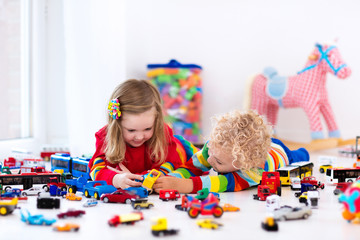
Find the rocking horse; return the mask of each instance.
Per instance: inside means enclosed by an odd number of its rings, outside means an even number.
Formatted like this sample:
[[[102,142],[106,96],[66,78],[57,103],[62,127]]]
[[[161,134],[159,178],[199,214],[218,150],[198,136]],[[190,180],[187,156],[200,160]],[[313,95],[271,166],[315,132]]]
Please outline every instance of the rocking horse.
[[[333,45],[323,45],[317,44],[304,68],[294,76],[286,77],[279,76],[274,68],[266,68],[262,74],[255,75],[251,80],[248,91],[248,103],[251,109],[257,110],[259,114],[266,116],[269,123],[276,126],[279,107],[288,108],[293,108],[298,107],[303,108],[310,122],[311,136],[313,140],[324,139],[324,135],[322,131],[320,116],[322,114],[327,125],[330,138],[339,138],[340,134],[333,112],[328,99],[328,95],[326,89],[326,74],[329,72],[341,79],[345,79],[351,74],[351,70],[344,62],[337,47]]]

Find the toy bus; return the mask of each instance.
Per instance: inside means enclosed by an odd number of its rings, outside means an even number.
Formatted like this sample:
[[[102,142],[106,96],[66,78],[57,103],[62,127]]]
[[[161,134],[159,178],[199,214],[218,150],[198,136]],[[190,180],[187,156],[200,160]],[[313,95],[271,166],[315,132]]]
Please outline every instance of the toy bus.
[[[326,181],[331,184],[334,184],[342,182],[355,182],[358,176],[359,178],[360,174],[360,168],[356,167],[357,168],[333,168],[327,169],[326,174]]]
[[[300,170],[298,166],[294,166],[290,165],[288,166],[282,167],[276,170],[276,172],[279,172],[280,176],[281,185],[283,185],[287,186],[291,185],[291,178],[294,178],[299,177]]]
[[[302,180],[305,177],[312,176],[313,174],[313,170],[314,164],[311,162],[295,162],[288,166],[298,166],[299,168],[299,176]]]
[[[31,188],[34,184],[46,184],[50,182],[50,178],[54,178],[55,176],[60,182],[61,175],[57,173],[24,173],[20,174],[12,174],[0,175],[0,185],[5,186],[5,190],[7,190],[9,184],[10,185],[23,185],[23,189],[27,189]]]
[[[71,173],[74,177],[78,177],[82,176],[88,180],[90,177],[89,172],[90,174],[90,170],[88,166],[90,158],[80,157],[71,158],[70,154],[62,153],[57,153],[51,156],[51,171],[58,169]]]

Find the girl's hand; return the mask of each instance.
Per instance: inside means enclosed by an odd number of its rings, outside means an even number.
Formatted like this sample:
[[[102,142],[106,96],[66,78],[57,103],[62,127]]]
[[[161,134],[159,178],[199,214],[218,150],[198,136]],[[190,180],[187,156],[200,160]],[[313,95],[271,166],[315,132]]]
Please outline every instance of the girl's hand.
[[[193,183],[191,179],[185,179],[168,176],[161,176],[161,177],[157,179],[157,180],[153,186],[154,191],[158,193],[159,193],[160,190],[167,189],[171,189],[178,190],[180,194],[181,193],[191,193],[193,189]]]
[[[114,176],[112,184],[117,188],[126,189],[124,188],[133,187],[138,187],[142,185],[142,184],[143,183],[134,181],[134,180],[138,180],[142,181],[143,179],[143,177],[139,175],[135,174],[133,174],[121,163],[120,162],[119,167],[123,170],[118,170],[109,166],[107,166],[107,168],[113,171],[119,173]]]
[[[113,180],[112,184],[117,188],[126,189],[124,188],[133,187],[139,187],[143,184],[140,182],[134,181],[137,180],[143,181],[143,177],[139,175],[130,173],[128,172],[124,172],[122,173],[116,174],[113,179]]]

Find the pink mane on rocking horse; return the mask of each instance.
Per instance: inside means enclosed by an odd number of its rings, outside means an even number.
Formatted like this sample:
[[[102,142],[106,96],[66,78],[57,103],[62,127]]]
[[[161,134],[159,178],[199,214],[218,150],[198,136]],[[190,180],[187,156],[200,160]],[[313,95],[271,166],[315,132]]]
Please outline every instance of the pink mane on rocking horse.
[[[345,79],[351,74],[351,70],[344,62],[337,47],[333,45],[324,45],[316,44],[314,49],[307,62],[304,68],[294,76],[286,77],[279,76],[274,68],[266,68],[263,73],[257,75],[251,79],[250,90],[248,94],[248,104],[251,109],[257,110],[259,114],[266,116],[269,123],[275,126],[277,122],[277,118],[279,107],[288,108],[293,108],[300,107],[304,110],[310,122],[311,134],[312,139],[320,139],[324,138],[321,125],[320,114],[322,114],[328,127],[329,137],[340,138],[340,132],[336,123],[332,109],[330,105],[326,88],[326,75],[328,72],[336,76],[341,79]]]

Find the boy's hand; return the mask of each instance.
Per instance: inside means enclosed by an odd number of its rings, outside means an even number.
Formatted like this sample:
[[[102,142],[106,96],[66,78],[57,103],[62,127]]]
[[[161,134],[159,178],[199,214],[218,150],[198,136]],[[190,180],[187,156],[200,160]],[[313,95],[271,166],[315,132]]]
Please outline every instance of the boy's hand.
[[[163,176],[159,178],[158,178],[154,185],[153,186],[154,191],[158,193],[159,193],[160,190],[167,189],[174,189],[179,191],[179,193],[191,193],[193,189],[193,183],[191,179],[185,179],[168,176]]]

